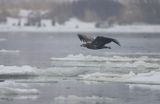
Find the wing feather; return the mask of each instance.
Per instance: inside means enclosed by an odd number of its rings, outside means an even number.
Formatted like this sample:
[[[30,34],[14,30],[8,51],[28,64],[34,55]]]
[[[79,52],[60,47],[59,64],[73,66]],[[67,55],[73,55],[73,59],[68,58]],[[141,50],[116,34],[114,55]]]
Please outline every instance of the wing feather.
[[[106,44],[107,44],[111,42],[113,42],[120,46],[120,42],[119,44],[118,40],[111,38],[100,36],[98,36],[92,43],[92,45],[96,45],[98,47],[102,47]]]
[[[87,42],[92,42],[94,39],[91,37],[86,35],[78,34],[79,39],[84,42],[89,43]]]
[[[113,42],[120,46],[121,46],[118,40],[114,39],[112,39]]]
[[[106,44],[111,42],[111,39],[106,37],[98,36],[92,43],[92,45],[96,45],[98,47],[102,47]]]

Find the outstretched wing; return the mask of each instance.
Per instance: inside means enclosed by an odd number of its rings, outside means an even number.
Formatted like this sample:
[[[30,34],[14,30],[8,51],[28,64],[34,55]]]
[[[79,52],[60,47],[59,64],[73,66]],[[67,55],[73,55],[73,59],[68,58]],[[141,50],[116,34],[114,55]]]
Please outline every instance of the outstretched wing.
[[[113,42],[120,46],[120,44],[116,39],[110,38],[99,36],[92,42],[92,45],[94,45],[98,47],[102,47],[106,44],[108,43]]]
[[[92,43],[92,45],[94,45],[98,47],[102,47],[106,44],[111,42],[112,40],[111,39],[106,37],[98,36]]]
[[[112,39],[113,42],[120,46],[121,46],[118,40],[114,39]]]
[[[91,37],[86,35],[78,34],[79,39],[84,42],[88,43],[93,41],[95,39]]]

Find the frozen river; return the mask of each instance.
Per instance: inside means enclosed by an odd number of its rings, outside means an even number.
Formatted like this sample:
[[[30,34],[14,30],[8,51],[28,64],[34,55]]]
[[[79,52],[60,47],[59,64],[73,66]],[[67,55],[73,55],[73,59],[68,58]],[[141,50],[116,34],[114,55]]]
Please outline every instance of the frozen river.
[[[113,43],[109,44],[113,49],[91,50],[80,47],[81,42],[79,40],[76,33],[54,33],[10,32],[0,32],[0,80],[1,78],[0,87],[0,104],[70,104],[159,104],[160,102],[160,34],[156,34],[148,33],[150,34],[126,33],[92,33],[94,36],[99,35],[115,38],[120,41],[122,47],[120,47]]]

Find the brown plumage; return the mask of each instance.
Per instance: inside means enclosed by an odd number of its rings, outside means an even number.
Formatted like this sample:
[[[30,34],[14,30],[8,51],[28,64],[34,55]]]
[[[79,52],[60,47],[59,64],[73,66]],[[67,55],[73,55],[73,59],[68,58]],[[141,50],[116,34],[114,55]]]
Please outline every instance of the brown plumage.
[[[112,42],[113,42],[120,46],[120,43],[115,39],[101,36],[97,36],[95,39],[91,37],[85,35],[79,34],[78,35],[78,36],[81,41],[85,43],[85,44],[80,45],[83,47],[85,47],[89,49],[101,49],[106,48],[111,49],[111,47],[108,47],[104,45]]]

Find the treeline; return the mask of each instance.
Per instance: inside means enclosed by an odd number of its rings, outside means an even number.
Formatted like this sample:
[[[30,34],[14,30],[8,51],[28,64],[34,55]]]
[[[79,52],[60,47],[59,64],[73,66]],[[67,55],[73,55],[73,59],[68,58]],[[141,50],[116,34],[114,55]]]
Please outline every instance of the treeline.
[[[71,2],[62,2],[60,3],[55,0],[4,0],[0,0],[0,21],[5,20],[6,15],[7,16],[15,16],[17,15],[19,10],[22,9],[27,9],[36,11],[43,10],[47,10],[48,12],[42,17],[51,19],[60,23],[63,23],[73,17],[77,18],[83,21],[90,22],[92,21],[102,23],[102,22],[106,22],[109,24],[126,24],[139,23],[160,24],[160,0],[78,0]]]

